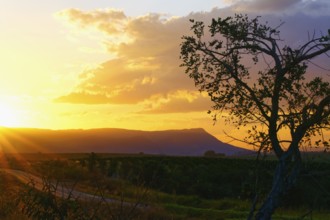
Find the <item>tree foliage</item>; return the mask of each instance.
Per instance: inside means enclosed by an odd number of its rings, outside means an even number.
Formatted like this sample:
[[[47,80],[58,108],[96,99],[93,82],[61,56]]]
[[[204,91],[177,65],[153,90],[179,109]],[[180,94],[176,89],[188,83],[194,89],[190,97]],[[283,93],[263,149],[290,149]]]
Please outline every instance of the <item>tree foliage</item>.
[[[269,219],[279,203],[280,197],[293,185],[299,172],[301,158],[300,153],[300,147],[304,142],[311,143],[312,138],[330,127],[330,83],[319,75],[308,74],[308,66],[313,59],[321,55],[325,55],[330,49],[330,29],[326,35],[312,37],[305,43],[296,48],[285,45],[281,38],[279,29],[282,24],[274,28],[270,27],[268,23],[262,24],[259,20],[260,16],[249,20],[248,15],[236,15],[232,17],[213,19],[205,34],[205,24],[200,21],[191,20],[193,36],[184,36],[181,51],[182,66],[185,67],[185,71],[194,81],[199,90],[207,92],[214,104],[213,109],[215,120],[219,112],[225,112],[230,115],[226,119],[238,127],[251,126],[244,141],[256,146],[261,150],[273,150],[280,161],[275,172],[273,186],[268,198],[257,214],[259,219]],[[280,134],[287,134],[284,139],[280,139]],[[327,140],[322,140],[324,146],[328,145]]]

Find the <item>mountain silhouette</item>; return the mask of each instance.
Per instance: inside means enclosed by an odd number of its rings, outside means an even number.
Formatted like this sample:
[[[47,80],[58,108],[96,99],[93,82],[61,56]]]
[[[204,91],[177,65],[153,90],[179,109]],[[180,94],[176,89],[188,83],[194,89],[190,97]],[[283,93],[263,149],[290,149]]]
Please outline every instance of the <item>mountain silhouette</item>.
[[[54,130],[26,128],[1,128],[0,143],[3,151],[15,153],[34,153],[38,152],[49,153],[84,153],[88,152],[103,153],[118,153],[133,154],[137,153],[154,154],[190,156],[198,156],[202,155],[207,151],[213,151],[216,153],[228,155],[246,154],[251,153],[251,151],[233,146],[222,142],[201,128],[179,130],[149,131],[133,130],[109,128],[81,130],[82,129],[68,130]]]

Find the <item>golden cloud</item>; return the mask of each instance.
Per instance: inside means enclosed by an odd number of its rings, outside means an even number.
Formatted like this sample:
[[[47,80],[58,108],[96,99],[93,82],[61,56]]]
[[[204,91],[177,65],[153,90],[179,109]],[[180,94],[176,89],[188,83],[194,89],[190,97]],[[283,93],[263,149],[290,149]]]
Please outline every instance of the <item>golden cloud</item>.
[[[138,113],[157,114],[171,113],[186,112],[198,112],[202,111],[206,112],[212,104],[208,98],[206,93],[202,93],[195,91],[179,90],[172,93],[165,95],[155,95],[148,99],[143,102],[144,110]]]
[[[95,27],[101,31],[106,33],[110,36],[122,34],[131,37],[132,41],[116,43],[110,42],[108,48],[110,53],[117,54],[117,58],[108,61],[102,64],[98,68],[82,73],[80,77],[82,81],[70,94],[57,98],[56,102],[95,104],[107,103],[118,104],[133,104],[142,103],[157,94],[174,98],[171,94],[178,90],[188,90],[195,91],[192,81],[183,74],[183,70],[179,68],[180,63],[179,58],[179,48],[183,27],[188,27],[188,22],[181,19],[172,18],[164,19],[161,15],[155,14],[150,14],[134,18],[127,18],[123,13],[113,10],[83,12],[76,9],[69,9],[59,13],[69,21],[79,25],[83,28]],[[105,27],[105,23],[111,21],[114,28]],[[187,101],[183,99],[177,99],[185,102]],[[187,22],[187,26],[182,24]]]
[[[197,92],[192,80],[184,74],[184,70],[180,66],[179,56],[181,39],[182,35],[190,35],[190,27],[189,18],[209,22],[212,18],[220,16],[225,17],[233,14],[239,3],[230,8],[224,9],[215,9],[210,12],[193,13],[186,17],[177,18],[167,18],[159,14],[149,14],[138,17],[128,17],[121,11],[110,9],[86,12],[76,9],[69,9],[58,13],[68,21],[82,28],[95,28],[104,33],[111,39],[115,38],[119,40],[106,40],[108,52],[118,56],[102,64],[97,68],[88,71],[81,74],[81,82],[73,89],[72,93],[58,97],[55,101],[60,102],[94,104],[102,104],[106,103],[117,104],[138,104],[144,106],[142,113],[163,113],[176,112],[205,111],[212,105],[208,97]],[[283,30],[290,34],[288,41],[292,46],[301,39],[301,30],[306,30],[304,19],[309,22],[318,24],[320,28],[327,24],[324,17],[321,23],[316,17],[300,14],[297,16],[288,17],[297,30],[294,34],[290,25]],[[294,5],[300,3],[295,0],[290,2],[282,1],[275,3],[268,1],[258,6],[275,9],[290,4]],[[263,19],[275,20],[280,24],[279,18],[272,15],[264,15]],[[260,0],[250,1],[250,5],[260,2]],[[247,5],[241,3],[242,7]]]
[[[63,103],[82,104],[101,104],[110,103],[110,100],[105,95],[99,94],[90,94],[86,92],[73,92],[69,94],[64,96],[59,97],[54,100],[56,102]]]
[[[96,27],[99,30],[107,33],[116,34],[123,32],[123,27],[125,26],[126,16],[122,11],[117,10],[113,9],[97,10],[89,12],[84,12],[78,9],[67,9],[57,13],[57,16],[61,17],[65,19],[69,22],[77,25],[82,28]]]

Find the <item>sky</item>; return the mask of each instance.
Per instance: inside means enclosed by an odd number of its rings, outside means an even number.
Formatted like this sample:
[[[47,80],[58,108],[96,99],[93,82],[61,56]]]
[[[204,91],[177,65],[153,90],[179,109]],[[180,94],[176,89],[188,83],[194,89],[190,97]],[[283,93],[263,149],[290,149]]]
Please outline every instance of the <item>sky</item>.
[[[196,128],[203,128],[216,137],[225,142],[229,141],[224,132],[238,134],[236,129],[220,120],[215,125],[207,112],[212,105],[208,97],[197,90],[192,80],[184,74],[184,69],[179,67],[180,63],[179,55],[182,36],[191,34],[189,19],[203,20],[208,23],[212,18],[229,16],[238,13],[248,14],[251,18],[261,14],[263,20],[275,25],[285,22],[281,29],[282,37],[290,45],[298,45],[306,41],[311,33],[326,32],[330,27],[330,3],[326,0],[241,0],[186,0],[178,1],[142,0],[138,1],[128,0],[64,0],[50,1],[32,0],[28,1],[14,0],[0,0],[0,125],[14,127],[30,127],[56,129],[122,128],[145,130],[158,130]],[[322,58],[320,64],[329,63],[329,59]]]

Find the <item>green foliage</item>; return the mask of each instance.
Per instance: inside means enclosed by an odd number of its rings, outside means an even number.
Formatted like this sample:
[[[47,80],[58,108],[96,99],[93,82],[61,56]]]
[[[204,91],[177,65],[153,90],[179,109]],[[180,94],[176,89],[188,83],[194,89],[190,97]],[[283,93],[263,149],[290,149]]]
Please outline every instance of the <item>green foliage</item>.
[[[106,160],[108,165],[106,169],[109,176],[118,179],[124,179],[136,184],[143,183],[145,186],[168,193],[182,194],[187,195],[196,195],[202,198],[216,199],[226,197],[250,197],[252,193],[248,196],[246,191],[249,184],[249,191],[252,192],[253,183],[255,176],[254,168],[256,163],[252,160],[236,159],[230,159],[222,157],[156,157],[152,156],[136,157],[124,157],[101,158],[98,160]],[[271,172],[266,174],[271,180]],[[263,168],[268,168],[268,165],[264,165]],[[275,164],[270,164],[273,168]],[[271,183],[268,180],[268,185]],[[244,185],[243,183],[250,183]]]
[[[17,192],[10,187],[16,185],[4,175],[0,175],[0,201],[10,201],[10,203],[0,203],[0,208],[1,219],[6,219],[16,215],[15,219],[26,219],[28,215],[33,219],[60,219],[64,217],[68,219],[245,219],[251,198],[257,190],[260,196],[265,196],[272,179],[272,170],[276,165],[276,161],[272,159],[261,161],[257,165],[255,160],[219,157],[215,158],[203,157],[188,157],[142,156],[122,156],[106,157],[97,154],[96,165],[93,171],[88,171],[87,167],[81,167],[82,163],[74,163],[64,160],[56,160],[36,162],[39,172],[48,174],[44,179],[42,190],[37,190],[32,182]],[[329,212],[329,197],[327,193],[330,183],[330,179],[328,173],[330,169],[329,154],[310,156],[309,162],[304,163],[304,169],[298,185],[289,192],[288,196],[284,198],[280,211],[275,214],[274,219],[288,219],[301,216],[297,210],[313,210],[313,219],[327,219],[320,214]],[[105,203],[101,199],[81,200],[70,197],[55,197],[53,193],[56,187],[60,190],[62,186],[70,187],[69,182],[76,182],[75,175],[69,174],[73,171],[67,171],[62,175],[58,174],[66,169],[75,170],[86,177],[80,179],[78,184],[70,188],[83,191],[96,196],[115,198],[125,203]],[[106,162],[105,173],[112,167],[112,178],[101,175],[100,159]],[[135,204],[148,204],[146,209],[133,208]],[[259,179],[257,189],[255,183],[257,174],[266,178]],[[17,208],[22,209],[26,215],[18,216]],[[50,174],[59,175],[64,182],[58,181],[55,176],[50,177]],[[130,202],[133,206],[125,206]],[[21,198],[16,201],[15,196]],[[89,160],[87,155],[85,160]]]
[[[61,181],[69,180],[72,181],[80,181],[88,179],[90,175],[88,174],[90,173],[75,164],[71,161],[64,159],[57,159],[53,160],[51,159],[49,160],[42,161],[33,164],[33,167],[35,171],[36,172],[47,179]]]
[[[276,166],[276,160],[268,160],[256,162],[255,160],[217,157],[171,157],[149,156],[144,156],[130,157],[120,156],[98,159],[107,161],[107,170],[112,171],[107,173],[116,180],[123,179],[138,185],[141,183],[147,187],[177,196],[182,195],[191,196],[193,197],[178,197],[176,203],[186,206],[200,207],[202,199],[213,199],[236,198],[245,201],[251,201],[257,192],[261,201],[267,194],[268,190],[272,183],[273,175],[273,171]],[[330,180],[329,175],[307,176],[303,175],[299,177],[302,183],[290,190],[288,195],[284,198],[283,203],[285,207],[299,208],[300,207],[315,207],[326,208],[329,196],[324,196],[322,189],[312,184],[315,180],[324,188],[330,187]],[[325,158],[325,162],[314,162],[312,161],[304,163],[304,173],[312,173],[315,169],[322,174],[330,169],[330,165]],[[114,184],[109,188],[114,189]],[[305,191],[314,192],[312,193],[306,193]],[[313,190],[309,189],[314,186]],[[309,203],[314,200],[313,204]],[[316,199],[319,197],[324,199]]]
[[[101,164],[98,157],[94,156],[93,162],[95,166],[88,171],[67,160],[53,160],[37,162],[34,166],[39,173],[43,175],[42,184],[37,180],[32,180],[20,190],[19,199],[20,206],[23,214],[33,219],[90,219],[135,219],[148,213],[142,213],[139,207],[146,202],[147,196],[147,189],[142,187],[136,187],[132,190],[123,189],[129,185],[122,181],[112,182],[111,202],[107,200],[109,191],[109,180],[95,169],[102,168],[95,165]],[[87,190],[86,194],[90,195],[86,198],[75,188]],[[83,174],[83,178],[78,176]],[[86,159],[90,160],[90,156]]]
[[[77,201],[72,200],[69,198],[59,198],[56,194],[57,186],[52,184],[48,182],[44,182],[43,188],[42,192],[37,189],[32,181],[30,184],[26,185],[24,189],[22,189],[20,196],[20,201],[22,205],[22,212],[31,218],[36,219],[48,219],[53,220],[57,219],[62,220],[67,219],[68,217],[76,219],[85,219],[76,212],[78,207]]]

